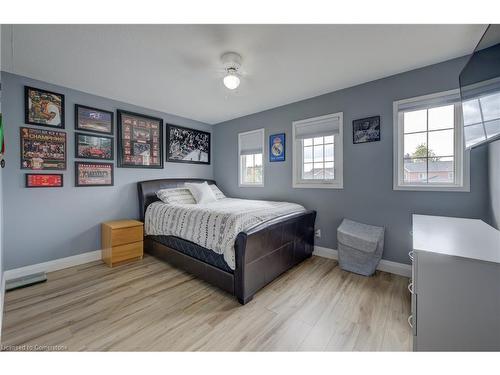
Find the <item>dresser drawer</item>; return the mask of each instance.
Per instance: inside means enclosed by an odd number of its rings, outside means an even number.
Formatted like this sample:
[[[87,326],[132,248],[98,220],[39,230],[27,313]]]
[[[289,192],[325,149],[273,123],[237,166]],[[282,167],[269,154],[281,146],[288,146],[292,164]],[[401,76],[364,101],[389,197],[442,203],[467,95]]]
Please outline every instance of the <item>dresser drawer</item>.
[[[116,263],[131,259],[137,258],[143,256],[143,240],[138,242],[116,246],[112,248],[112,256],[111,263]]]
[[[134,227],[118,229],[111,230],[111,246],[113,247],[117,246],[136,242],[143,241],[143,226],[136,226]]]

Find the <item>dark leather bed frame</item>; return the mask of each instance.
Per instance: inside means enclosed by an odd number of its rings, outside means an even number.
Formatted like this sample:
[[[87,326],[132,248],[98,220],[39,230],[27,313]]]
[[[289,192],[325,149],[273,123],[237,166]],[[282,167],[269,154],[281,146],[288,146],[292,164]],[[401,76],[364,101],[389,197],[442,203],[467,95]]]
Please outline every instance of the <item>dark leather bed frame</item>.
[[[146,252],[169,263],[195,275],[204,280],[234,295],[241,304],[245,304],[251,300],[256,292],[281,274],[312,255],[314,244],[314,227],[316,215],[316,211],[307,211],[300,213],[283,216],[266,222],[238,234],[235,243],[236,268],[233,273],[218,268],[165,245],[146,235],[144,245]],[[157,200],[156,191],[161,189],[179,187],[183,186],[185,182],[202,182],[206,181],[210,184],[215,184],[214,180],[194,179],[158,179],[138,182],[140,217],[143,222],[147,206]]]

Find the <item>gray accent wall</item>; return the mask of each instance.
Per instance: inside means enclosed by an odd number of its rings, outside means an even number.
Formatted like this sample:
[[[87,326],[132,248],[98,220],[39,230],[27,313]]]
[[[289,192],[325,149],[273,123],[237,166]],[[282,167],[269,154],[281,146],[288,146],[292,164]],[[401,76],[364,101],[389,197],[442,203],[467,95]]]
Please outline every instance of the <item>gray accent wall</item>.
[[[318,212],[316,227],[321,229],[322,237],[316,240],[316,245],[337,249],[336,229],[344,217],[366,223],[386,227],[386,242],[383,258],[395,262],[410,263],[407,254],[411,247],[411,213],[487,219],[488,214],[487,155],[485,146],[474,149],[471,154],[471,192],[433,192],[393,191],[393,101],[458,88],[458,76],[467,58],[459,58],[363,84],[232,120],[215,125],[214,172],[217,183],[227,195],[236,197],[290,201],[299,203]],[[329,189],[292,189],[292,121],[329,114],[343,111],[344,119],[344,186],[343,190]],[[238,133],[260,128],[266,128],[265,187],[238,188]],[[375,115],[381,115],[381,141],[354,145],[352,141],[352,120]],[[268,135],[286,132],[286,161],[270,163],[268,155]]]
[[[500,230],[500,140],[497,140],[488,144],[488,166],[489,188],[489,195],[490,215],[491,225]]]
[[[75,187],[74,174],[74,103],[115,111],[115,123],[117,108],[162,118],[167,123],[208,131],[212,130],[211,126],[203,123],[81,92],[2,72],[2,108],[4,117],[6,144],[6,166],[3,172],[5,269],[11,269],[79,254],[100,249],[100,223],[107,220],[127,218],[139,218],[136,182],[142,180],[177,177],[186,177],[213,178],[213,165],[200,165],[177,163],[165,163],[164,169],[116,168],[117,151],[116,146],[116,125],[115,129],[115,187]],[[19,127],[24,126],[24,85],[45,89],[64,94],[66,102],[66,129],[68,145],[67,169],[64,173],[64,188],[28,189],[24,188],[24,176],[30,170],[20,170]],[[30,126],[41,129],[49,129],[48,127]]]

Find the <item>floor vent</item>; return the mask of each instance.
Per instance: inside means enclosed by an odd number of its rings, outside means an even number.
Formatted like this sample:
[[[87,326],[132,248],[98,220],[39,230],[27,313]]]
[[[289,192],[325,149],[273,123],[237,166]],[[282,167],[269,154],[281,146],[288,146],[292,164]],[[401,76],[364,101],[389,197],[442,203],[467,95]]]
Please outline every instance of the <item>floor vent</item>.
[[[24,288],[29,286],[47,281],[47,276],[45,272],[40,272],[42,273],[37,273],[6,281],[5,288],[6,292],[17,289]]]

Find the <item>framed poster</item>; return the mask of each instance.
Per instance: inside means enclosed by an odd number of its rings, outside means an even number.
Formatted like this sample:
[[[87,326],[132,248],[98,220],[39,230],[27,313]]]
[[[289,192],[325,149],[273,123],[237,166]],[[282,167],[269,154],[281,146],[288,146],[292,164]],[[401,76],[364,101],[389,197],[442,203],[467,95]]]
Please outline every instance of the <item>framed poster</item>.
[[[42,170],[66,170],[66,151],[67,145],[65,132],[20,127],[20,147],[21,169]]]
[[[198,130],[171,125],[167,125],[167,138],[166,142],[167,148],[167,162],[174,162],[200,164],[210,164],[210,148],[211,144],[210,137],[210,133]]]
[[[61,129],[65,127],[65,115],[64,111],[65,101],[64,95],[27,86],[25,86],[25,124],[38,125],[52,127]]]
[[[285,161],[285,133],[270,135],[269,140],[269,154],[270,162],[276,162]]]
[[[92,186],[113,186],[114,184],[113,163],[85,162],[75,162],[75,186],[79,187]]]
[[[93,159],[110,160],[114,160],[113,139],[110,137],[93,135],[75,132],[75,158]]]
[[[163,168],[163,157],[162,146],[163,134],[162,130],[163,126],[163,120],[158,118],[148,116],[135,113],[118,110],[118,120],[117,124],[118,134],[118,167],[133,168],[155,168],[159,169]]]
[[[113,121],[114,113],[112,112],[85,106],[77,104],[75,104],[75,129],[85,131],[113,135]]]
[[[365,143],[369,142],[380,141],[380,116],[375,116],[366,118],[353,121],[353,144]]]
[[[34,188],[63,187],[63,174],[46,174],[30,173],[26,173],[25,176],[25,188]]]

